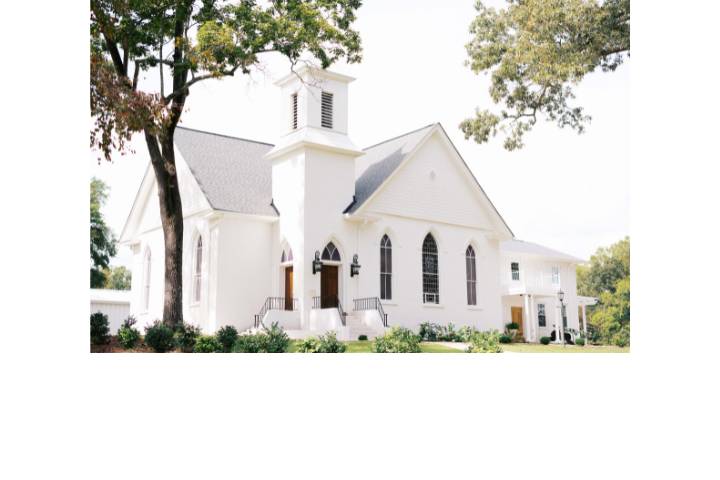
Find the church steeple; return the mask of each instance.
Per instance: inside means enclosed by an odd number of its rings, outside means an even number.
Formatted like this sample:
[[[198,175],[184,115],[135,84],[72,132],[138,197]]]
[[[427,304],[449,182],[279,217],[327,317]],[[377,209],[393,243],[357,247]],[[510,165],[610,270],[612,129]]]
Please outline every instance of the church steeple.
[[[300,146],[309,144],[336,150],[340,153],[358,155],[363,154],[353,143],[348,136],[348,86],[355,78],[333,72],[305,66],[275,82],[281,88],[283,115],[279,116],[283,124],[282,130],[283,134],[273,150],[267,156],[272,158],[281,153]]]

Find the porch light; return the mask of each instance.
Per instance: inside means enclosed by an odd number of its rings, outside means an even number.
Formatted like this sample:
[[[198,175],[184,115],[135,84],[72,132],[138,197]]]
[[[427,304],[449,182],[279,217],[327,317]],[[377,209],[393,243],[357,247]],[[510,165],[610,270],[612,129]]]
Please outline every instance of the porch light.
[[[563,304],[564,296],[564,292],[561,290],[559,290],[557,294],[559,300],[561,304]]]
[[[361,266],[358,262],[358,255],[354,253],[352,264],[351,262],[350,269],[350,276],[353,277],[356,275],[359,275],[359,273]]]
[[[322,263],[320,259],[320,252],[316,250],[314,257],[314,259],[312,263],[312,271],[313,275],[322,270]]]

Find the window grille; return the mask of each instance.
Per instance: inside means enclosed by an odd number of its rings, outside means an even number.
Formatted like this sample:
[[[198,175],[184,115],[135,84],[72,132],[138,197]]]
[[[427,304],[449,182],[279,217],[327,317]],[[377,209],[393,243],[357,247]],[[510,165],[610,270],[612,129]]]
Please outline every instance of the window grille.
[[[520,280],[519,264],[516,262],[512,262],[511,265],[511,276],[512,280],[516,281]]]
[[[537,305],[538,309],[538,323],[540,327],[545,327],[546,325],[545,305],[543,304],[539,304]]]
[[[341,261],[339,252],[333,243],[329,242],[324,249],[322,255],[322,260]]]
[[[333,94],[326,92],[322,92],[321,97],[321,127],[333,129]]]
[[[388,236],[384,235],[381,240],[380,247],[380,298],[384,300],[388,300],[392,298],[392,245]]]
[[[422,248],[423,293],[423,302],[439,304],[439,271],[438,252],[436,242],[431,234],[427,234],[424,240]]]
[[[468,246],[466,250],[466,277],[467,299],[468,305],[477,305],[476,290],[476,258],[474,250],[472,246]]]

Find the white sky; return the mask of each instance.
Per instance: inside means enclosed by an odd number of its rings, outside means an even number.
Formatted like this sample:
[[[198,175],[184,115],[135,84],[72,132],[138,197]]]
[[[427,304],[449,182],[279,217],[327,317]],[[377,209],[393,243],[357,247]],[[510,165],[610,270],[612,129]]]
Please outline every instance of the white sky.
[[[517,238],[535,242],[587,259],[598,247],[608,245],[629,234],[630,61],[613,73],[590,74],[576,89],[577,101],[594,118],[583,135],[541,121],[526,137],[522,151],[506,152],[499,137],[482,146],[465,140],[457,125],[472,114],[476,106],[494,108],[488,94],[488,77],[474,75],[464,64],[469,22],[474,18],[473,1],[438,2],[431,0],[369,1],[359,10],[357,26],[361,34],[364,48],[363,61],[360,65],[336,65],[332,69],[358,78],[350,87],[349,133],[354,142],[362,148],[433,122],[440,122]],[[183,126],[273,143],[281,132],[280,95],[272,81],[288,73],[288,64],[279,57],[268,56],[263,74],[203,82],[193,86],[183,118]],[[112,188],[104,213],[111,228],[119,235],[129,212],[148,160],[145,144],[138,138],[135,155],[117,156],[113,163],[98,163],[96,153],[90,155],[90,175],[103,179]],[[113,263],[129,265],[129,251],[121,247]]]

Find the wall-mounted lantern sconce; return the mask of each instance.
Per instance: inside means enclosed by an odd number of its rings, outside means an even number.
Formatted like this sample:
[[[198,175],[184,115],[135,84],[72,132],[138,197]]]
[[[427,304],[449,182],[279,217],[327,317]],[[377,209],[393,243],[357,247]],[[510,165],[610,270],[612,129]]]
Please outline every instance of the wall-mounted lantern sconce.
[[[356,253],[353,257],[353,260],[350,266],[350,276],[353,277],[356,275],[359,275],[359,273],[361,266],[358,262],[358,256]]]
[[[312,271],[313,275],[322,270],[322,263],[320,259],[320,252],[316,250],[315,254],[314,259],[312,263]]]

